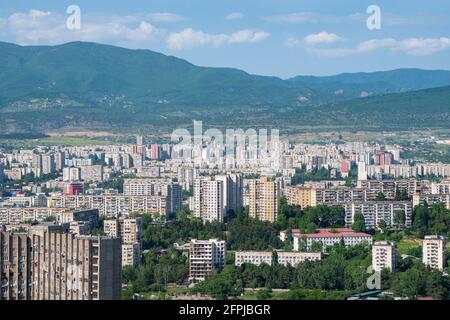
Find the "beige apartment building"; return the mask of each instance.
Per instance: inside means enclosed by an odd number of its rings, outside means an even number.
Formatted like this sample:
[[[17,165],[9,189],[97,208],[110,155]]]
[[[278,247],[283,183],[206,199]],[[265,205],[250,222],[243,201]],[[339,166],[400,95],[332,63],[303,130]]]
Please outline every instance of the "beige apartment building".
[[[120,240],[116,238],[93,236],[78,236],[68,232],[68,225],[44,224],[30,227],[28,233],[16,233],[0,232],[1,242],[0,254],[1,268],[5,271],[14,267],[17,271],[6,276],[2,275],[2,284],[1,299],[42,300],[117,300],[121,298],[121,253]]]
[[[134,218],[121,218],[104,221],[104,231],[107,236],[119,238],[121,240],[122,256],[122,267],[127,266],[131,266],[135,267],[140,264],[141,250],[142,219],[139,217]]]
[[[289,205],[297,205],[301,207],[301,208],[312,207],[316,206],[316,193],[315,189],[306,187],[285,187],[284,191]]]
[[[424,265],[434,269],[443,270],[445,266],[446,248],[446,239],[442,236],[426,236],[422,242],[422,261]]]
[[[394,242],[384,241],[377,241],[373,243],[372,250],[372,266],[375,272],[380,272],[384,269],[391,271],[395,271],[396,255],[396,250]]]
[[[31,244],[27,234],[17,234],[9,232],[0,231],[0,286],[0,300],[29,300],[31,296],[31,249]]]
[[[249,215],[254,218],[265,221],[275,222],[277,218],[278,211],[280,198],[280,185],[279,181],[275,180],[273,181],[266,177],[262,177],[259,179],[254,179],[250,181],[249,186]]]

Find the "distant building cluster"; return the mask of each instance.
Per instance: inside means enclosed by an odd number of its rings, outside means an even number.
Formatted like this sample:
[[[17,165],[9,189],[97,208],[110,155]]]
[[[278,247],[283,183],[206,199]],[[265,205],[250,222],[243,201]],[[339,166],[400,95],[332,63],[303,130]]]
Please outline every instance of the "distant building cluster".
[[[212,140],[188,150],[176,144],[144,143],[143,136],[137,136],[136,143],[117,145],[68,146],[41,147],[19,150],[0,150],[0,242],[1,286],[0,299],[75,300],[119,299],[121,294],[121,273],[123,267],[135,268],[142,262],[143,246],[143,216],[151,215],[155,222],[163,225],[181,213],[189,214],[205,223],[227,223],[230,217],[247,210],[249,217],[270,223],[277,223],[283,203],[303,209],[325,205],[339,207],[344,216],[342,227],[301,231],[297,229],[282,232],[279,238],[293,249],[266,251],[239,250],[235,252],[235,265],[278,265],[295,267],[306,261],[320,261],[336,243],[348,246],[365,245],[372,250],[372,266],[375,271],[395,270],[398,257],[395,242],[375,241],[370,232],[357,232],[350,228],[357,219],[363,219],[366,230],[407,229],[412,227],[414,206],[441,204],[450,210],[450,165],[401,158],[401,146],[357,142],[318,144],[294,144],[287,141],[271,141],[259,149],[249,144],[240,145],[234,151],[233,157],[218,161],[225,156],[225,147]],[[210,274],[222,271],[226,263],[226,242],[219,239],[193,240],[175,248],[187,251],[190,283],[204,281]],[[443,270],[446,262],[446,241],[441,235],[426,235],[422,242],[422,263],[431,268]]]

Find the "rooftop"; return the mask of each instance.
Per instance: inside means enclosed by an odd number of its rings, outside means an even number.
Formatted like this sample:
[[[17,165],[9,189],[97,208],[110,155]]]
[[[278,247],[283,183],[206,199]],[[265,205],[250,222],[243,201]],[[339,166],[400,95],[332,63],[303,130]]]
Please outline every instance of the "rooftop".
[[[370,236],[369,234],[360,232],[356,232],[349,228],[318,228],[320,229],[316,229],[316,233],[303,234],[299,234],[298,237],[318,238],[323,237],[366,237]]]

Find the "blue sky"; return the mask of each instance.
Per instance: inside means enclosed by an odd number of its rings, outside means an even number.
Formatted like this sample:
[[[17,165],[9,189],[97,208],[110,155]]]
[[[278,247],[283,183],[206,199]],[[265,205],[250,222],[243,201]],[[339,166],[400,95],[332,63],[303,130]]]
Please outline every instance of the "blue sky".
[[[195,64],[207,66],[235,67],[254,74],[271,75],[285,78],[297,75],[326,75],[350,72],[386,70],[407,67],[430,69],[450,69],[450,0],[410,1],[378,0],[214,0],[108,0],[39,0],[2,0],[0,7],[0,40],[26,45],[49,44],[58,44],[76,40],[99,42],[133,48],[145,48],[186,59]],[[67,7],[74,4],[81,8],[81,30],[70,30],[66,28]],[[369,5],[377,5],[381,10],[381,30],[369,30],[365,23],[369,16],[366,12]]]

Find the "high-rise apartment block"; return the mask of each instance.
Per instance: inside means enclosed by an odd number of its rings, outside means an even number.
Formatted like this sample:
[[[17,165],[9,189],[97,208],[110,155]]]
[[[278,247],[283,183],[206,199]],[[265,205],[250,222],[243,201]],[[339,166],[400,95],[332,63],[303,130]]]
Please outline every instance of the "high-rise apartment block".
[[[225,241],[220,241],[216,239],[200,240],[192,239],[190,243],[189,252],[189,280],[193,282],[201,281],[205,280],[206,276],[212,272],[217,271],[221,271],[225,265],[226,247]]]
[[[124,179],[124,195],[140,196],[157,195],[167,197],[167,209],[168,213],[174,213],[178,212],[181,208],[182,204],[182,187],[178,184],[166,179]]]
[[[445,266],[446,248],[446,242],[444,236],[425,236],[425,237],[422,243],[422,260],[423,264],[430,267],[434,269],[443,270]]]
[[[384,269],[391,271],[395,271],[396,257],[396,250],[394,242],[384,241],[377,241],[373,243],[372,250],[372,266],[375,272],[380,272]]]
[[[0,285],[0,300],[29,300],[31,297],[31,241],[27,234],[17,234],[9,232],[4,232],[0,231]]]
[[[105,234],[111,237],[117,237],[121,239],[122,243],[141,243],[142,224],[142,220],[139,216],[135,218],[122,218],[107,220],[104,221],[104,230]]]
[[[228,174],[226,175],[215,176],[215,180],[223,182],[223,199],[225,212],[232,209],[235,213],[239,208],[243,207],[243,176],[240,174]]]
[[[2,272],[2,286],[0,299],[47,300],[117,300],[121,298],[121,255],[120,240],[116,238],[93,236],[78,236],[68,232],[66,226],[50,224],[31,226],[28,233],[20,233],[0,232],[0,257]]]
[[[250,181],[249,186],[249,215],[254,218],[265,221],[275,222],[277,218],[278,211],[280,198],[280,184],[278,180],[273,181],[266,177],[262,177],[259,179],[254,179]]]
[[[205,178],[196,179],[194,183],[193,210],[194,216],[201,218],[203,221],[208,222],[216,221],[223,222],[225,214],[225,210],[223,197],[224,193],[224,183],[220,180],[215,180],[209,177]]]
[[[121,240],[122,256],[122,267],[127,266],[131,266],[135,267],[140,264],[141,250],[142,219],[138,217],[136,218],[121,218],[110,220],[104,220],[104,230],[105,234],[111,237],[117,237]]]

